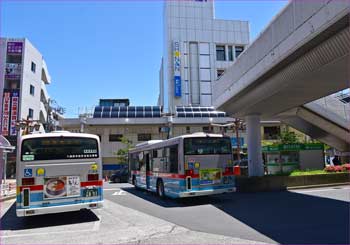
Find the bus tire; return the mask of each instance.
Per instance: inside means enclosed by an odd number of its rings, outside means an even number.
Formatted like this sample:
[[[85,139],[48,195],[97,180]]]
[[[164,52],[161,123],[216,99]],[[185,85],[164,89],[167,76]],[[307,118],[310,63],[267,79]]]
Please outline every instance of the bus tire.
[[[162,180],[160,178],[157,182],[157,194],[160,198],[164,198],[165,196],[164,189],[164,185]]]

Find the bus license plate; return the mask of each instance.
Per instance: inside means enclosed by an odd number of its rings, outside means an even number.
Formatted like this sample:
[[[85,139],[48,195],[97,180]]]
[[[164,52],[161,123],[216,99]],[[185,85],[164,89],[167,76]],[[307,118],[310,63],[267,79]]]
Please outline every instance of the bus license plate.
[[[94,187],[87,187],[84,192],[84,196],[87,197],[91,197],[98,196],[98,189]]]

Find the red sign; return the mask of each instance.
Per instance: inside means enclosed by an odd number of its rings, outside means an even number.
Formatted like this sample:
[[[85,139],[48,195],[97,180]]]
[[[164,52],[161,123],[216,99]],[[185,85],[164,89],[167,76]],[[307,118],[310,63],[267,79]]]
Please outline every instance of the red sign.
[[[4,136],[8,136],[9,134],[9,128],[10,110],[10,92],[4,92],[3,107],[2,125],[1,129],[3,137]]]
[[[19,98],[19,93],[20,92],[16,91],[12,93],[11,104],[11,110],[10,133],[11,136],[16,136],[17,132],[16,128],[16,124],[18,116],[18,112]]]

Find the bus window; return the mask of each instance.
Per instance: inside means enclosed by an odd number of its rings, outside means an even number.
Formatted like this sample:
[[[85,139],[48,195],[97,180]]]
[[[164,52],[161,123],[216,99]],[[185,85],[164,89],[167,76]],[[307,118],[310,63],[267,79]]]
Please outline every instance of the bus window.
[[[231,143],[229,138],[209,138],[211,137],[203,138],[199,137],[197,138],[186,138],[184,141],[184,151],[185,155],[201,155],[222,154],[231,154]]]
[[[96,158],[100,157],[99,156],[98,147],[98,143],[96,139],[92,138],[65,137],[64,137],[41,137],[37,138],[32,138],[23,140],[21,150],[21,161],[54,160],[79,159]]]
[[[178,145],[175,145],[168,148],[167,149],[167,155],[169,168],[168,172],[173,173],[177,173],[178,171]]]

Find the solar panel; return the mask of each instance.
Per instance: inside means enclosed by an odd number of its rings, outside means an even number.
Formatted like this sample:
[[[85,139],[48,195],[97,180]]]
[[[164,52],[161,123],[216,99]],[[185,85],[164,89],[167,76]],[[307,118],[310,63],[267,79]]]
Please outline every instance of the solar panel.
[[[110,118],[111,117],[111,113],[108,111],[104,111],[102,114],[102,118]]]
[[[145,111],[144,117],[149,118],[153,117],[152,116],[152,112],[150,111]]]
[[[160,106],[122,106],[120,107],[116,106],[110,107],[112,106],[96,106],[94,112],[93,117],[96,118],[142,118],[146,117],[148,118],[157,117],[161,117],[162,115],[162,107]]]
[[[100,106],[96,106],[95,109],[95,111],[102,111],[102,107]]]
[[[160,111],[153,111],[153,117],[160,117],[161,115]]]
[[[101,115],[102,111],[95,111],[93,115],[93,118],[101,118]]]

